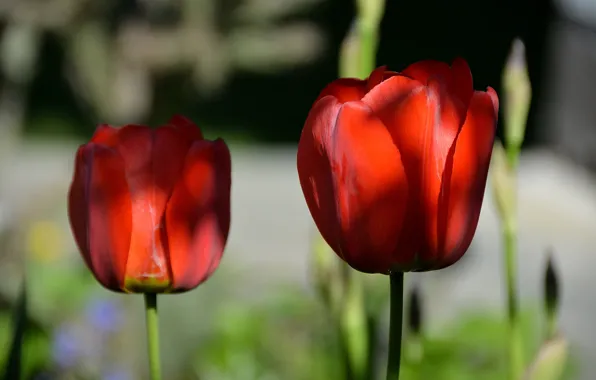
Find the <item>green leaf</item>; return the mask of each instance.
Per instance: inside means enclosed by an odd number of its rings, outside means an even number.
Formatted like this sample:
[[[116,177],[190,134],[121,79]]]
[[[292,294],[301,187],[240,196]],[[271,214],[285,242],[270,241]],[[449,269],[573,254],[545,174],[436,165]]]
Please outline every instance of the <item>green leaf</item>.
[[[25,281],[23,282],[14,313],[13,326],[14,326],[11,346],[5,366],[4,375],[4,380],[16,380],[21,378],[21,363],[23,339],[26,330],[27,318],[27,298]]]
[[[540,349],[534,361],[528,369],[523,380],[558,380],[562,378],[568,359],[568,343],[563,337],[559,336],[545,342]]]

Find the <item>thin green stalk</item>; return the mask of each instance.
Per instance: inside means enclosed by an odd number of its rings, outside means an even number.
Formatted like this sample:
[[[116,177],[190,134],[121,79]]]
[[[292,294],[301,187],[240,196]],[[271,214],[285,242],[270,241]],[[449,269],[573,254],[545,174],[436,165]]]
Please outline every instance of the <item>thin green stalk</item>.
[[[341,328],[341,324],[337,323],[337,332],[340,350],[341,358],[343,363],[344,375],[344,380],[356,380],[349,351],[349,346],[347,342],[347,338],[344,333],[343,329]]]
[[[378,41],[378,34],[377,25],[373,26],[368,23],[363,22],[363,20],[359,20],[358,29],[360,48],[360,52],[359,56],[360,60],[359,71],[359,77],[364,78],[368,77],[376,65],[376,57]]]
[[[508,146],[506,151],[509,165],[511,171],[514,173],[518,170],[517,169],[519,163],[519,159],[521,148],[518,146],[515,147],[510,145],[511,146]]]
[[[505,250],[505,266],[507,293],[507,303],[509,335],[509,380],[518,380],[523,373],[524,369],[523,346],[523,341],[521,331],[517,292],[517,267],[516,263],[517,253],[516,245],[517,239],[517,230],[513,223],[507,223],[503,226]]]
[[[549,340],[554,338],[556,336],[557,330],[557,319],[555,314],[553,313],[548,313],[546,317],[546,327],[545,340]]]
[[[161,371],[160,355],[159,346],[159,331],[157,307],[157,293],[145,293],[144,296],[145,301],[146,319],[147,332],[148,352],[150,372],[150,380],[162,380]]]
[[[404,276],[403,272],[390,273],[390,320],[389,343],[389,348],[387,368],[387,380],[399,380],[401,355],[402,337],[403,300]]]

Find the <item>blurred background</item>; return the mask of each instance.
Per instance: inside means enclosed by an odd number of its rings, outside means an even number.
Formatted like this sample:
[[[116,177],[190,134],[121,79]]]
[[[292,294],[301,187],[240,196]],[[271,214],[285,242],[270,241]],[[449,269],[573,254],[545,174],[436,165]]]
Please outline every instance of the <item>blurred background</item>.
[[[339,46],[353,23],[354,4],[344,0],[0,0],[0,343],[0,359],[7,354],[11,331],[11,312],[27,269],[30,326],[23,353],[30,379],[79,379],[130,380],[147,378],[142,297],[114,295],[101,288],[87,272],[73,243],[66,215],[66,199],[76,147],[91,136],[97,123],[159,125],[178,112],[194,120],[209,138],[224,137],[231,146],[233,161],[232,228],[226,255],[214,276],[194,292],[160,298],[162,347],[165,379],[341,379],[336,358],[339,354],[327,316],[311,284],[311,243],[315,230],[300,190],[295,167],[296,147],[305,118],[320,89],[337,77]],[[515,36],[525,40],[533,97],[519,178],[520,246],[520,287],[525,312],[531,316],[539,311],[545,252],[553,251],[562,282],[561,328],[571,341],[574,369],[568,378],[591,380],[596,370],[596,284],[595,269],[596,223],[596,2],[592,0],[489,0],[387,1],[377,62],[398,71],[416,60],[466,58],[472,68],[476,89],[501,88],[501,71]],[[501,281],[501,238],[491,196],[487,194],[478,231],[471,250],[458,265],[437,273],[408,275],[407,283],[421,286],[428,334],[436,338],[431,349],[443,377],[429,375],[428,379],[463,379],[442,367],[444,361],[474,368],[471,379],[502,379],[492,370],[503,367],[504,287]],[[389,284],[382,276],[373,276],[382,293]],[[535,333],[530,321],[527,334]]]

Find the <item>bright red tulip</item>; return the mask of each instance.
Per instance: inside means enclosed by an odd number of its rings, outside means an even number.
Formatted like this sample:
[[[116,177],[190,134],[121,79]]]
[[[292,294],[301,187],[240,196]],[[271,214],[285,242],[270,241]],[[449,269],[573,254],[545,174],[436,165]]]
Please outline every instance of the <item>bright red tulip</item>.
[[[307,118],[298,147],[297,164],[300,183],[310,212],[323,238],[341,258],[354,268],[363,272],[387,274],[391,271],[425,271],[443,268],[457,262],[468,248],[476,229],[484,193],[498,116],[498,98],[495,90],[474,91],[470,69],[464,60],[456,58],[451,67],[443,62],[423,61],[413,64],[400,73],[386,71],[384,67],[377,68],[366,80],[338,79],[327,86],[318,97]]]
[[[214,141],[204,140],[199,128],[183,116],[174,116],[166,126],[154,129],[144,126],[132,125],[116,128],[106,125],[100,125],[89,143],[83,145],[77,150],[73,180],[70,188],[68,210],[72,230],[79,249],[89,269],[103,286],[113,291],[134,292],[183,292],[194,288],[207,279],[218,266],[228,237],[230,221],[231,161],[227,145],[220,138]]]

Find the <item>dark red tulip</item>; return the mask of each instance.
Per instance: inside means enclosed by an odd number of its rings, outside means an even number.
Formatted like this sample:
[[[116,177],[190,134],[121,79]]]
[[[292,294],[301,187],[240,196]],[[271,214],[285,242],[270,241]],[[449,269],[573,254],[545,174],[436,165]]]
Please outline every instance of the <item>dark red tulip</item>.
[[[470,69],[464,60],[456,58],[451,67],[443,62],[423,61],[413,64],[400,73],[386,71],[384,67],[377,68],[366,80],[338,79],[327,86],[318,97],[307,118],[298,147],[297,164],[300,183],[310,212],[324,239],[340,257],[355,269],[370,273],[388,273],[392,271],[425,271],[443,268],[457,262],[468,248],[476,229],[484,193],[498,114],[498,98],[495,90],[474,91]]]
[[[145,126],[128,125],[118,129],[104,124],[99,126],[90,142],[81,146],[77,151],[73,180],[70,188],[68,209],[71,226],[78,247],[89,269],[103,286],[113,291],[136,292],[183,292],[194,288],[207,279],[218,266],[228,237],[230,221],[231,162],[228,148],[223,140],[205,141],[199,128],[183,116],[175,116],[164,126],[154,129]]]

